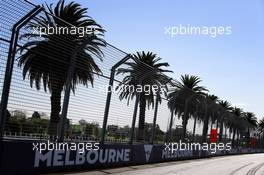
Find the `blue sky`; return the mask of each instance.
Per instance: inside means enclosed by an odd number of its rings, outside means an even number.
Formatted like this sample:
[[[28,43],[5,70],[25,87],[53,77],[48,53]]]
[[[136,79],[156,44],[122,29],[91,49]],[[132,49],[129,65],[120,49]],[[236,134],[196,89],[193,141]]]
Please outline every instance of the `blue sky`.
[[[262,117],[264,113],[262,109],[264,94],[263,90],[264,84],[262,79],[264,61],[263,57],[264,53],[264,37],[263,33],[264,29],[264,2],[260,0],[251,1],[231,0],[214,1],[208,0],[155,0],[135,0],[131,1],[117,0],[75,0],[89,9],[88,13],[92,17],[107,30],[106,36],[106,40],[121,49],[127,52],[132,52],[145,50],[154,52],[165,61],[170,63],[170,69],[174,71],[173,77],[179,79],[180,74],[187,74],[198,75],[203,80],[202,84],[208,88],[210,92],[220,97],[221,99],[229,101],[236,106],[244,108],[245,111],[251,111],[256,113],[258,118]],[[196,26],[222,26],[224,27],[231,26],[233,34],[216,37],[191,35],[177,36],[172,38],[164,34],[164,27],[171,26],[177,26],[178,24]],[[42,3],[45,1],[37,0],[34,3]],[[46,1],[49,3],[54,1]]]

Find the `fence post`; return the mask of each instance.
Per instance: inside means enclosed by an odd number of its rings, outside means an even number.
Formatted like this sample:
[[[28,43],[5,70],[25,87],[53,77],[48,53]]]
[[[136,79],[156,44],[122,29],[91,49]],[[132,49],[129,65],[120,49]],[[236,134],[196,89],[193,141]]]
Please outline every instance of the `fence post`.
[[[158,103],[159,99],[158,101],[158,96],[156,96],[156,99],[154,112],[153,123],[152,132],[151,139],[150,143],[153,144],[155,139],[155,135],[156,125],[157,115],[158,107]]]
[[[160,95],[160,87],[157,92],[156,99],[155,107],[154,112],[153,123],[152,132],[151,139],[150,143],[153,144],[155,139],[156,125],[157,115],[158,109],[158,105],[159,99],[160,97],[160,101],[162,99]],[[169,78],[167,82],[165,84],[169,83],[170,81],[171,83],[172,78]]]
[[[70,62],[67,74],[66,85],[64,96],[64,98],[63,103],[61,116],[59,124],[59,130],[57,134],[58,134],[58,142],[63,142],[64,140],[64,136],[65,124],[67,116],[68,108],[70,97],[71,85],[71,81],[74,73],[76,60],[76,56],[80,48],[76,48],[74,54],[73,52],[71,59],[70,57]],[[57,129],[56,130],[57,132]]]
[[[18,40],[19,32],[21,28],[22,27],[35,16],[42,10],[42,6],[37,6],[22,18],[13,26],[12,31],[9,49],[8,54],[6,67],[4,80],[2,92],[0,107],[0,167],[2,167],[2,162],[5,161],[2,157],[3,151],[3,138],[4,126],[6,118],[7,111],[7,107],[9,95],[11,82],[15,57],[16,53],[16,48]]]
[[[80,50],[85,48],[86,46],[90,41],[91,40],[86,40],[88,41],[83,42],[79,47],[77,46],[71,56],[70,61],[70,62],[67,74],[66,85],[64,99],[63,104],[61,117],[59,125],[59,130],[57,134],[58,134],[58,142],[63,142],[64,138],[65,124],[67,116],[69,102],[70,98],[71,84],[72,78],[74,74],[75,67],[76,61],[76,57],[78,53]]]
[[[111,72],[108,88],[106,103],[104,115],[103,125],[102,128],[101,143],[104,144],[106,129],[107,122],[109,113],[110,104],[112,93],[112,88],[114,80],[115,72],[115,68],[114,70],[112,67]]]
[[[106,129],[108,118],[110,106],[111,99],[112,93],[112,88],[114,80],[115,72],[116,68],[118,67],[132,57],[131,56],[129,53],[128,55],[127,55],[121,60],[117,63],[111,68],[111,73],[109,83],[107,95],[106,101],[106,105],[105,107],[103,123],[101,137],[101,144],[104,144],[105,138]]]
[[[9,96],[11,82],[13,69],[16,51],[16,48],[18,40],[19,32],[21,28],[22,27],[35,16],[42,10],[42,7],[41,6],[37,6],[26,15],[22,18],[15,24],[14,25],[12,29],[12,33],[10,43],[8,54],[7,62],[6,67],[4,80],[2,92],[0,110],[0,138],[2,139],[7,109],[8,100]]]

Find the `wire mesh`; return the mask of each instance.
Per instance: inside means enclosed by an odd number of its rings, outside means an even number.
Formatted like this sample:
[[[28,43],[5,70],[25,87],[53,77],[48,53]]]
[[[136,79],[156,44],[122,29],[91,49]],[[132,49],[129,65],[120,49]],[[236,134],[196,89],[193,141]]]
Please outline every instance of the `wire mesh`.
[[[78,28],[51,14],[44,9],[20,30],[11,82],[6,119],[4,130],[4,136],[8,138],[47,139],[57,131],[57,125],[62,116],[61,114],[68,70],[75,53],[77,55],[74,64],[73,78],[71,80],[71,91],[66,122],[63,126],[65,130],[64,137],[68,140],[88,140],[99,141],[102,134],[109,85],[110,79],[114,78],[110,106],[106,128],[106,141],[128,143],[132,137],[134,141],[147,143],[151,142],[160,143],[167,141],[177,141],[183,138],[183,133],[187,133],[186,139],[194,141],[194,137],[201,141],[201,133],[208,139],[208,128],[203,131],[197,129],[201,123],[207,122],[206,126],[212,123],[223,123],[224,139],[230,132],[235,133],[235,129],[244,130],[247,123],[236,123],[235,116],[228,111],[228,117],[223,115],[223,109],[204,94],[198,94],[183,86],[177,81],[165,75],[166,73],[141,61],[139,55],[130,55],[103,40],[103,31],[99,29],[97,25],[92,25],[97,33],[80,37],[76,34],[42,34],[36,33],[36,26],[40,26],[47,30],[51,25],[69,28]],[[12,1],[2,0],[0,4],[1,9],[0,52],[0,90],[2,91],[13,25],[32,10],[35,6],[23,0]],[[130,57],[113,70],[114,66],[127,56]],[[155,129],[154,131],[156,102],[158,99],[158,104]],[[78,50],[83,43],[88,41],[85,48]],[[137,93],[137,85],[141,85],[141,91]],[[136,121],[134,127],[132,122],[135,113]],[[155,84],[159,87],[154,90],[152,89]],[[115,71],[113,78],[111,75],[111,71]],[[139,99],[138,105],[136,101],[137,95]],[[138,109],[134,110],[137,105]]]

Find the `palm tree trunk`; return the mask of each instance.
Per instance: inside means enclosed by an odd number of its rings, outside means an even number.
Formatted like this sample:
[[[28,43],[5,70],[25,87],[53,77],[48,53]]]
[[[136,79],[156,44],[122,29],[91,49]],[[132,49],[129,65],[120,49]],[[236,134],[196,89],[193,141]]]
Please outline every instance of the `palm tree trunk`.
[[[203,127],[202,139],[202,143],[205,143],[207,139],[208,130],[209,116],[210,115],[205,115],[205,117]]]
[[[235,141],[236,129],[233,129],[233,135],[232,140],[232,144],[233,148],[234,146],[235,142],[234,144]]]
[[[240,134],[238,130],[237,133],[237,137],[236,142],[238,147],[239,145],[239,139],[240,141],[239,137],[240,139]]]
[[[168,133],[166,139],[166,143],[167,141],[171,142],[172,140],[172,132],[173,118],[174,114],[172,110],[171,113],[169,128]]]
[[[195,137],[195,133],[197,120],[197,116],[195,116],[193,130],[192,141],[194,142]]]
[[[220,124],[219,138],[219,142],[221,142],[223,137],[223,117],[221,117]]]
[[[185,102],[184,111],[182,122],[183,130],[182,140],[185,140],[187,129],[188,119],[189,117],[188,114],[189,116],[188,111],[188,103],[189,99],[188,98]]]
[[[146,103],[146,99],[144,94],[143,93],[140,97],[139,116],[138,131],[137,140],[140,142],[144,141],[144,133],[145,119]]]
[[[64,86],[59,86],[57,83],[55,86],[51,87],[51,98],[50,96],[51,104],[51,114],[50,119],[49,130],[48,132],[51,137],[56,137],[58,129],[58,124],[60,119],[61,103],[61,94],[63,87]]]
[[[250,128],[248,126],[248,134],[247,143],[248,141],[247,145],[249,148],[250,144]]]
[[[225,143],[227,139],[227,126],[225,124]]]
[[[216,121],[216,129],[218,133],[219,122],[218,118]]]
[[[210,132],[213,128],[213,123],[214,125],[213,121],[211,121]]]
[[[188,119],[187,115],[184,114],[183,120],[182,123],[183,127],[182,140],[184,140],[186,136],[187,128],[188,121],[187,117]]]

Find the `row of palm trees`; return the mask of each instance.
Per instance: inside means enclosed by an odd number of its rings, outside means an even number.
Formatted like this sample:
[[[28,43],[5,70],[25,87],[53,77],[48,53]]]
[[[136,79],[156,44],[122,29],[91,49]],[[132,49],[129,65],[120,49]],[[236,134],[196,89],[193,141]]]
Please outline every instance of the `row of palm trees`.
[[[209,127],[209,123],[211,123],[211,130],[214,124],[216,124],[219,131],[219,141],[222,141],[224,135],[223,131],[228,129],[230,133],[233,132],[232,142],[235,138],[235,135],[239,136],[239,135],[246,131],[250,134],[250,130],[257,128],[257,119],[254,114],[249,112],[245,112],[241,109],[236,107],[232,107],[230,103],[227,101],[220,100],[217,96],[208,94],[208,90],[204,87],[200,85],[201,79],[196,76],[185,75],[181,77],[181,81],[177,83],[176,87],[172,88],[172,92],[168,92],[168,105],[171,111],[180,118],[182,119],[183,131],[183,135],[182,139],[185,139],[186,133],[186,127],[189,119],[193,117],[194,121],[193,138],[194,140],[196,120],[203,122],[202,138],[202,142],[206,142]]]
[[[41,40],[36,34],[28,33],[21,38],[30,38],[28,42],[20,49],[21,55],[18,60],[19,66],[23,68],[23,78],[29,78],[31,87],[35,86],[39,91],[43,85],[45,91],[48,89],[51,94],[51,99],[50,134],[53,135],[57,133],[56,129],[60,118],[61,106],[61,94],[65,88],[68,76],[67,72],[72,63],[71,61],[72,57],[76,58],[74,64],[73,75],[71,81],[71,89],[74,93],[78,83],[88,86],[88,84],[93,85],[94,79],[94,73],[98,74],[102,74],[101,70],[94,60],[94,58],[98,58],[102,61],[104,55],[101,49],[107,45],[103,38],[105,30],[90,17],[86,15],[88,9],[82,8],[80,4],[73,2],[65,5],[64,0],[60,0],[54,8],[53,5],[42,6],[48,11],[43,16],[36,18],[28,24],[28,27],[47,27],[47,25],[55,27],[90,27],[95,31],[80,38],[77,34],[43,34]],[[244,113],[241,108],[232,107],[229,102],[221,100],[216,95],[208,95],[208,90],[204,87],[200,85],[201,80],[198,76],[182,75],[180,81],[173,81],[163,73],[172,72],[166,69],[169,65],[168,63],[162,63],[155,53],[142,51],[132,55],[134,61],[125,63],[126,67],[117,69],[116,74],[123,74],[124,76],[122,84],[133,86],[157,85],[158,87],[165,86],[165,90],[159,89],[155,91],[151,87],[148,94],[144,92],[138,93],[125,88],[119,92],[120,100],[125,100],[129,101],[134,98],[138,98],[139,112],[139,118],[137,139],[140,141],[144,140],[144,129],[146,108],[154,108],[156,102],[160,103],[164,101],[168,103],[168,107],[171,112],[172,119],[176,116],[182,119],[183,132],[182,139],[186,139],[187,125],[189,120],[194,118],[194,123],[193,138],[197,122],[203,122],[203,141],[206,141],[209,125],[217,124],[219,131],[219,140],[222,140],[224,130],[233,133],[233,138],[246,130],[249,132],[257,126],[257,120],[253,113]]]
[[[259,136],[262,136],[262,139],[264,139],[264,118],[262,118],[258,123],[258,128]]]
[[[138,53],[133,55],[135,60],[139,60],[139,62],[127,63],[128,68],[121,68],[116,72],[126,74],[122,83],[123,83],[135,86],[142,85],[140,86],[149,85],[166,85],[168,89],[163,95],[168,104],[168,107],[172,114],[171,120],[173,120],[173,116],[177,116],[182,119],[183,132],[182,139],[186,138],[188,120],[192,118],[194,119],[193,139],[194,139],[197,120],[203,122],[202,142],[206,142],[209,127],[209,123],[211,123],[211,127],[216,122],[219,129],[219,141],[221,141],[223,137],[223,131],[229,129],[229,132],[233,134],[232,140],[234,141],[236,134],[237,136],[246,131],[250,134],[250,130],[257,128],[257,119],[253,113],[247,112],[243,112],[242,109],[236,107],[232,107],[230,103],[226,101],[220,100],[217,96],[208,94],[208,90],[204,87],[200,85],[201,80],[198,76],[182,75],[180,81],[173,81],[162,73],[171,71],[163,69],[164,67],[168,67],[169,63],[159,63],[161,59],[151,52],[146,53],[144,52],[136,52]],[[144,130],[144,126],[146,107],[150,108],[151,105],[154,109],[154,100],[155,96],[161,102],[161,97],[162,92],[158,91],[158,92],[151,91],[150,95],[143,92],[139,94],[133,91],[132,92],[125,88],[120,94],[120,100],[124,99],[129,100],[135,96],[139,95],[139,119],[138,128],[139,130],[137,138],[141,142],[144,138],[142,131]]]

